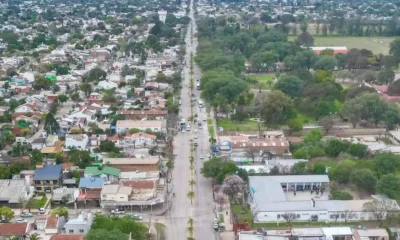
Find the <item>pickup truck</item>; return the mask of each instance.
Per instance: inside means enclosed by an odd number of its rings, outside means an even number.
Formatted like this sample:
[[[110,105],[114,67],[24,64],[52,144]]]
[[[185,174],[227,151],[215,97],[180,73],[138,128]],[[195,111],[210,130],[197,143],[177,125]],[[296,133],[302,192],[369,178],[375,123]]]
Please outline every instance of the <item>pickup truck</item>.
[[[118,215],[125,214],[125,211],[121,211],[118,209],[114,209],[116,210],[112,210],[111,213],[112,214]]]

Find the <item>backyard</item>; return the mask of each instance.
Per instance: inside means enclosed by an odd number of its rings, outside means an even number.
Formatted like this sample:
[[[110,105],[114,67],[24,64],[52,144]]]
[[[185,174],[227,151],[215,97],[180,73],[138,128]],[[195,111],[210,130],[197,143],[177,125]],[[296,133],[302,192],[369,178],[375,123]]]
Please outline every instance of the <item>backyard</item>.
[[[32,207],[35,208],[40,208],[44,207],[47,201],[47,198],[45,194],[41,195],[40,197],[40,195],[33,198],[33,200]]]
[[[252,120],[248,119],[244,121],[241,123],[227,119],[219,119],[218,122],[218,126],[223,128],[224,131],[259,131],[257,121]],[[268,128],[262,124],[261,125],[261,130],[268,130]]]

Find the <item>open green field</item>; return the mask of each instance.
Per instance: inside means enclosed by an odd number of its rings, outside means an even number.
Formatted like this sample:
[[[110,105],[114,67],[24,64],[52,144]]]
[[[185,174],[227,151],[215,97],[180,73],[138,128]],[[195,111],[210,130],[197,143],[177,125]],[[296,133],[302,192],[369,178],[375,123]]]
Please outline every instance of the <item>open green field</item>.
[[[358,49],[364,48],[370,50],[375,54],[381,53],[385,55],[389,54],[389,49],[390,43],[396,38],[392,37],[357,37],[335,36],[313,36],[315,41],[315,46],[345,46],[349,49],[354,48],[360,48]],[[288,40],[293,40],[297,38],[297,36],[290,36]]]
[[[268,73],[264,74],[250,74],[246,76],[250,78],[258,81],[258,83],[262,83],[263,84],[263,88],[261,89],[271,89],[272,85],[273,87],[273,82],[275,78],[275,74],[271,74]],[[252,84],[251,83],[250,88],[255,89],[259,89],[259,88],[258,84]]]
[[[256,121],[249,120],[245,120],[245,121],[241,123],[229,120],[230,119],[222,119],[218,120],[218,126],[223,128],[224,131],[258,131],[258,125]],[[261,124],[261,130],[267,130],[269,129]]]

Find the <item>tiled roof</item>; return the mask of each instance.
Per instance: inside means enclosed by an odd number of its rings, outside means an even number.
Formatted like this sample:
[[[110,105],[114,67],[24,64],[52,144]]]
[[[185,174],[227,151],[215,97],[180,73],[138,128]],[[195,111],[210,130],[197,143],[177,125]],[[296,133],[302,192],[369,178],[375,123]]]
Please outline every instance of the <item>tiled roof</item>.
[[[89,178],[81,178],[79,184],[79,188],[102,188],[104,184],[104,179],[102,178],[91,177]]]
[[[47,219],[46,228],[55,228],[57,227],[58,219],[55,217],[49,216]]]
[[[84,235],[72,235],[62,234],[58,234],[60,235],[55,235],[51,236],[50,240],[82,240],[84,239]]]
[[[122,181],[123,186],[127,186],[131,187],[135,189],[150,189],[154,188],[154,181],[124,181],[123,183]]]
[[[0,224],[0,236],[21,236],[26,234],[28,223],[8,223],[4,224]]]

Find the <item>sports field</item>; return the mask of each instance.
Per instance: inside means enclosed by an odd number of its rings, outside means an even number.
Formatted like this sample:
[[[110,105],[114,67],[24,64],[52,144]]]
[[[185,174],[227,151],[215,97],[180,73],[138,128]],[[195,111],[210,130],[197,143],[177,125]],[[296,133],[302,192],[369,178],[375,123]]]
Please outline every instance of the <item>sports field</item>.
[[[389,48],[390,44],[396,37],[357,37],[335,36],[314,36],[314,42],[315,46],[345,46],[349,49],[353,48],[357,48],[361,49],[364,48],[370,50],[375,54],[381,53],[385,55],[389,53]],[[293,40],[297,38],[297,36],[289,36],[289,40]]]

